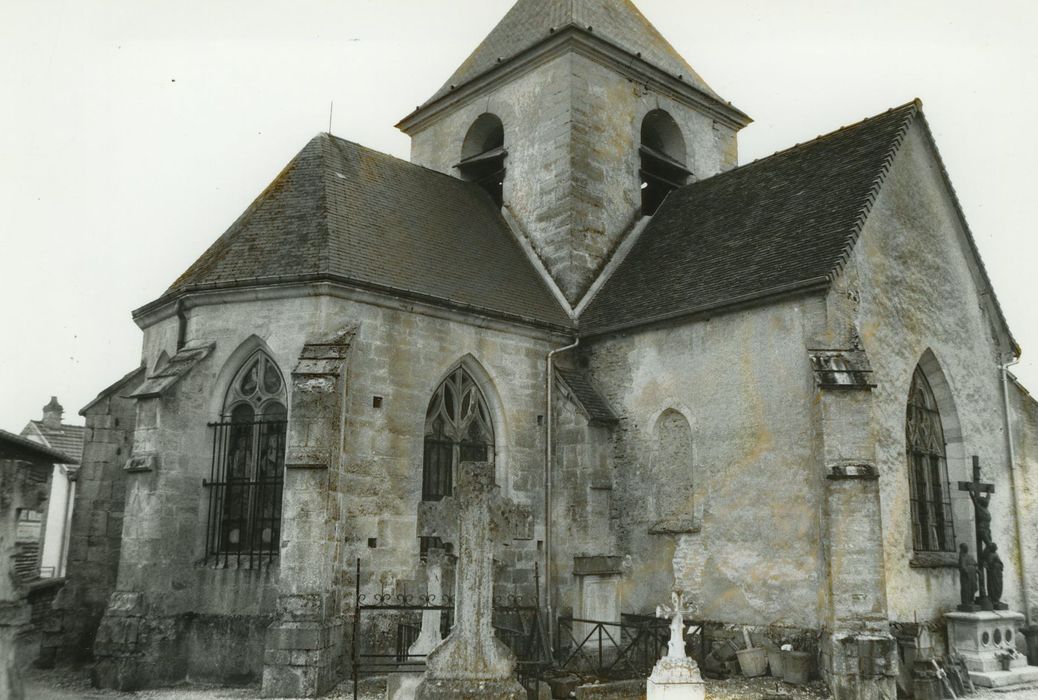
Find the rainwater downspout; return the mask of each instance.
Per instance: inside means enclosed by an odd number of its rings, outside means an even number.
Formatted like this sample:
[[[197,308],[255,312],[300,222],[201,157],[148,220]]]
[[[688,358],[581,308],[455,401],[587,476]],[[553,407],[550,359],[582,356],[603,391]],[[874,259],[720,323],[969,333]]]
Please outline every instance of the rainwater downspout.
[[[545,529],[544,533],[545,563],[544,579],[545,583],[545,600],[548,623],[548,639],[550,648],[554,652],[554,631],[555,627],[552,570],[553,561],[552,554],[552,468],[553,452],[552,445],[554,366],[553,361],[555,355],[576,348],[580,342],[578,337],[573,344],[550,351],[546,356],[546,367],[545,454],[544,477],[544,501]]]
[[[1005,419],[1005,424],[1009,462],[1010,484],[1013,494],[1013,501],[1015,530],[1020,556],[1020,579],[1026,624],[1029,628],[1032,623],[1032,617],[1029,599],[1026,575],[1026,558],[1021,519],[1022,510],[1020,502],[1020,496],[1016,481],[1016,470],[1015,447],[1013,436],[1010,413],[1008,368],[1020,362],[1018,358],[1001,365]]]

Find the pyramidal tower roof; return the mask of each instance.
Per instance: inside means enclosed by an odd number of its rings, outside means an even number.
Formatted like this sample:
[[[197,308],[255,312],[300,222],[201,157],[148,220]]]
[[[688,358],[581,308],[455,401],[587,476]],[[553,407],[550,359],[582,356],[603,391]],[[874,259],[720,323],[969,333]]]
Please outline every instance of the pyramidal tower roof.
[[[425,104],[429,104],[523,52],[549,39],[553,34],[571,27],[595,36],[686,82],[698,90],[717,100],[721,99],[629,0],[519,0],[491,32],[439,90]]]

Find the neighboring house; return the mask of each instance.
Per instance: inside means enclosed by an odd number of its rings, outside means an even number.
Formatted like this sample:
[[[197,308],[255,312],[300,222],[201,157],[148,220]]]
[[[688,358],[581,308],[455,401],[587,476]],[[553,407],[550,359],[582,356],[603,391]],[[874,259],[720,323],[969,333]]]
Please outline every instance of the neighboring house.
[[[520,0],[448,82],[398,126],[413,139],[410,163],[326,133],[313,138],[238,219],[161,296],[133,313],[143,333],[143,365],[83,409],[89,426],[69,586],[63,591],[55,657],[93,641],[98,685],[126,689],[193,679],[262,683],[265,696],[313,696],[336,684],[353,641],[386,640],[393,625],[383,617],[352,634],[357,591],[387,595],[422,590],[421,560],[440,543],[417,516],[453,492],[460,461],[492,461],[503,496],[530,506],[535,523],[495,550],[497,593],[535,599],[538,580],[545,614],[617,622],[622,614],[651,615],[676,586],[687,593],[703,619],[817,642],[822,673],[839,697],[894,697],[899,658],[893,631],[917,624],[937,627],[959,600],[956,548],[973,545],[973,508],[957,482],[970,480],[973,455],[995,489],[990,530],[1005,559],[1004,601],[1018,611],[1038,601],[1038,542],[1035,538],[1035,411],[1011,386],[1005,368],[1019,355],[917,100],[750,164],[738,165],[737,135],[750,118],[715,93],[628,1],[618,0]],[[1014,418],[1011,399],[1030,413]]]
[[[45,578],[64,577],[68,551],[69,533],[75,494],[77,464],[55,464],[51,482],[51,489],[46,513],[25,512],[18,525],[28,549],[32,547],[31,539],[34,535],[41,550],[37,575]],[[83,449],[85,430],[83,426],[69,425],[62,422],[63,408],[53,395],[48,404],[42,408],[42,420],[31,420],[21,432],[22,436],[48,447],[79,459]]]
[[[46,506],[49,490],[49,481],[55,464],[74,464],[75,458],[0,429],[0,697],[11,700],[20,700],[24,696],[19,670],[35,658],[39,647],[40,627],[53,594],[38,595],[41,587],[52,591],[56,582],[30,582],[19,572],[22,549],[18,536],[22,513],[27,510],[39,511]]]

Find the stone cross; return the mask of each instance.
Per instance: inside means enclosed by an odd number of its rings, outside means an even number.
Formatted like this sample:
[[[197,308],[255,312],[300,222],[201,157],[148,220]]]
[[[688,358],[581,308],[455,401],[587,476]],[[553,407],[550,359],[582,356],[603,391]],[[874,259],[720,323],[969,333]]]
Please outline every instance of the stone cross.
[[[445,566],[450,557],[442,548],[432,548],[428,551],[425,566],[427,578],[427,597],[429,606],[441,606],[445,604],[443,594],[443,578]],[[423,610],[422,617],[421,630],[418,638],[411,646],[408,651],[408,656],[426,656],[438,645],[442,642],[441,629],[441,622],[442,610],[438,609]]]
[[[466,695],[477,685],[486,696],[506,698],[522,696],[524,692],[513,677],[516,661],[514,655],[495,635],[492,624],[493,608],[493,569],[495,544],[522,537],[528,533],[532,522],[530,510],[502,497],[494,481],[494,465],[487,462],[462,462],[454,495],[438,501],[421,503],[419,510],[419,534],[454,543],[458,558],[456,570],[455,623],[449,636],[427,656],[425,674],[415,698],[447,698],[476,697],[480,695]]]
[[[670,606],[664,605],[657,606],[656,617],[661,618],[671,618],[671,637],[668,643],[668,658],[676,659],[687,658],[684,637],[685,626],[684,621],[685,616],[693,613],[693,608],[685,603],[683,592],[674,589],[672,593]]]
[[[973,479],[969,482],[958,481],[958,489],[969,493],[975,509],[976,541],[976,558],[979,563],[985,561],[985,555],[992,542],[991,537],[991,516],[989,508],[990,499],[995,490],[994,484],[980,482],[980,470],[979,457],[974,455],[972,459],[973,471]],[[991,611],[993,607],[987,593],[986,577],[981,566],[978,578],[978,602],[984,610]]]

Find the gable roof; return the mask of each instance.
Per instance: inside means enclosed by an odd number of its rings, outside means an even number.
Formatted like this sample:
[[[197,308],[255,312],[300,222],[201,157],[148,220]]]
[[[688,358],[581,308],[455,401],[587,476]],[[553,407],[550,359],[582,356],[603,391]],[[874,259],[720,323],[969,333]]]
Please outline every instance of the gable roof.
[[[689,65],[629,0],[519,0],[448,80],[423,106],[427,105],[512,58],[550,38],[554,32],[570,27],[592,34],[675,77],[679,76],[695,88],[717,100],[722,100]]]
[[[772,156],[672,191],[626,257],[587,306],[579,320],[581,335],[593,335],[731,305],[790,291],[826,286],[848,256],[894,157],[921,105],[915,101]]]
[[[568,329],[572,323],[522,249],[489,196],[477,186],[326,134],[321,134],[311,140],[233,225],[157,300],[137,313],[194,290],[321,280],[334,281],[528,323]]]
[[[81,426],[69,425],[63,423],[56,427],[50,427],[42,420],[32,420],[23,431],[22,436],[31,439],[28,433],[35,433],[41,440],[43,445],[59,452],[76,458],[71,464],[78,463],[78,457],[82,454],[86,427]]]
[[[19,460],[37,464],[78,464],[78,458],[43,445],[27,438],[4,430],[0,430],[0,460]]]

